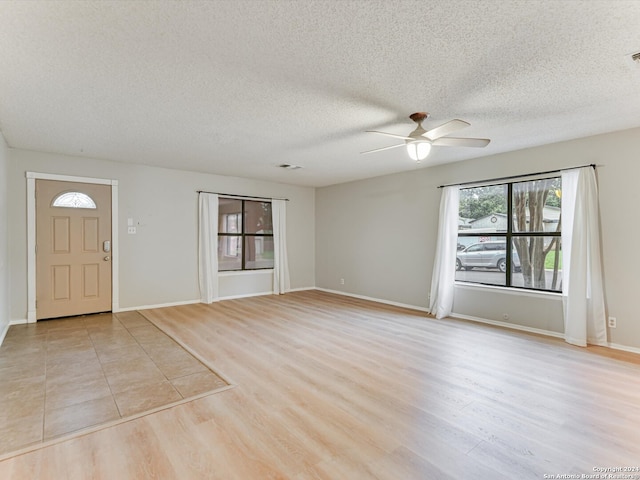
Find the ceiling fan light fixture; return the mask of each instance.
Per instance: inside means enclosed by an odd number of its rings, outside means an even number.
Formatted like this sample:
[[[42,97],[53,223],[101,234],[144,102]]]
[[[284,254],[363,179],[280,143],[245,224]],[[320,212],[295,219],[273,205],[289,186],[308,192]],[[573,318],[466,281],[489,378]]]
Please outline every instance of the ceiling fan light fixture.
[[[429,154],[432,146],[430,142],[422,141],[414,141],[412,142],[407,142],[407,152],[410,158],[415,161],[419,162],[425,159]]]
[[[490,139],[474,138],[459,138],[449,137],[449,135],[463,128],[470,126],[468,122],[458,119],[451,120],[439,126],[426,131],[422,126],[422,122],[430,115],[426,112],[417,112],[409,116],[418,125],[412,132],[407,135],[400,135],[392,133],[369,130],[367,132],[391,137],[404,140],[404,142],[393,145],[362,152],[361,153],[366,154],[388,150],[405,146],[409,157],[418,163],[423,160],[429,155],[432,145],[450,147],[485,147],[490,143]]]

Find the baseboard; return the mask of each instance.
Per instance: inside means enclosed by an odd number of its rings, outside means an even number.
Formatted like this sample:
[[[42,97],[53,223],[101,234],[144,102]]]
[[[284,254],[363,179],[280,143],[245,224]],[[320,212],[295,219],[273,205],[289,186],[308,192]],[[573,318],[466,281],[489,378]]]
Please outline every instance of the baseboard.
[[[564,334],[547,330],[528,327],[510,323],[491,320],[467,315],[453,313],[449,316],[452,318],[471,321],[481,323],[512,329],[559,338],[564,338]],[[375,302],[419,311],[429,313],[428,308],[396,302],[360,295],[334,290],[316,287],[315,289],[321,291]]]
[[[9,323],[10,324],[6,324],[0,333],[0,346],[1,346],[7,333],[9,328],[11,324]]]
[[[314,287],[300,287],[302,288],[298,288],[287,290],[287,292],[286,293],[302,291],[316,290],[318,288]]]
[[[613,343],[609,342],[607,343],[608,347],[614,349],[623,351],[631,353],[640,354],[640,348],[635,347],[631,347]]]
[[[201,299],[197,299],[193,300],[172,302],[157,304],[145,305],[129,307],[114,308],[112,313],[161,308],[201,303]],[[226,300],[253,297],[256,296],[271,295],[274,293],[270,291],[268,292],[263,292],[239,295],[220,297],[219,300]],[[10,321],[9,325],[16,325],[30,323],[27,319],[17,319]],[[291,292],[316,289],[313,287],[305,287],[303,288],[299,288],[288,290],[288,292]]]
[[[150,305],[146,305],[134,307],[129,307],[121,308],[117,311],[114,311],[114,313],[130,311],[152,309],[169,307],[193,304],[202,303],[200,299],[187,301],[175,302],[160,304]],[[222,297],[218,297],[217,301],[237,299],[269,295],[273,295],[273,291],[266,292],[262,292],[227,296]]]
[[[564,334],[547,330],[524,326],[511,323],[498,321],[451,312],[450,317],[453,318],[471,321],[479,323],[487,324],[516,330],[558,338],[564,339]]]
[[[374,302],[409,309],[429,313],[428,308],[397,302],[371,297],[340,291],[316,287],[314,289],[319,291],[351,297]]]
[[[257,296],[274,295],[273,290],[268,292],[262,292],[246,294],[235,295],[231,296],[219,297],[219,301],[226,300],[237,299],[255,297]],[[314,290],[316,287],[303,287],[301,288],[291,289],[286,291],[285,293],[298,292],[296,291]]]
[[[29,321],[29,320],[25,318],[23,319],[16,319],[10,320],[8,326],[7,325],[7,329],[8,331],[8,327],[16,325],[33,324],[38,323],[35,321]]]
[[[262,292],[245,294],[235,295],[220,297],[219,296],[218,301],[230,300],[237,299],[254,297],[259,296],[274,295],[273,291],[268,291],[270,292]]]
[[[561,339],[565,338],[563,333],[523,326],[505,322],[491,320],[462,314],[452,313],[449,317],[497,326],[521,331],[553,337]],[[636,354],[640,354],[640,348],[627,346],[619,344],[608,342],[606,346],[609,348]]]
[[[4,326],[0,332],[0,346],[1,346],[5,338],[8,331],[11,326],[16,325],[26,324],[28,323],[27,319],[13,319],[15,320],[10,320],[9,323]]]
[[[114,309],[114,313],[124,312],[131,311],[152,309],[168,307],[201,303],[200,298],[195,300],[172,302],[159,304],[149,305],[144,305],[132,307],[126,307],[120,308],[116,311]]]

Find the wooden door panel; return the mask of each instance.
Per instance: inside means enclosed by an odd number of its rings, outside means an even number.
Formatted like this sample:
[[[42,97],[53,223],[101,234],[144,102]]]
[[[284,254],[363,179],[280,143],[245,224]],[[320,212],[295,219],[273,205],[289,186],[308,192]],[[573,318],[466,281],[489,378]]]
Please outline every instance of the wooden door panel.
[[[99,219],[96,217],[83,217],[82,240],[83,252],[98,253],[99,251]]]
[[[70,217],[52,217],[51,222],[51,230],[52,238],[51,242],[52,246],[52,253],[57,254],[66,254],[70,253],[71,238],[70,225]]]
[[[51,272],[52,298],[53,302],[60,301],[67,301],[71,299],[71,265],[51,265]]]
[[[98,262],[93,264],[86,264],[82,266],[82,298],[83,300],[99,298],[99,272],[100,268]]]
[[[103,252],[104,241],[111,241],[111,186],[46,180],[36,180],[36,319],[42,319],[110,311],[112,294],[111,263],[111,253]],[[91,198],[90,202],[68,202],[67,206],[54,205],[56,199],[69,192],[78,192]]]

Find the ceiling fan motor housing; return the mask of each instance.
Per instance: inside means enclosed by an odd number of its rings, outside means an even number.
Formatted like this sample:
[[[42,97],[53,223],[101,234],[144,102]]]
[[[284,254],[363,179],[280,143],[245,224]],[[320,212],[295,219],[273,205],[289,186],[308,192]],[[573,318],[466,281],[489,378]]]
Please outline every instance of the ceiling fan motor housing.
[[[419,124],[423,121],[428,117],[429,117],[429,113],[427,112],[417,112],[410,115],[409,118],[415,122]]]

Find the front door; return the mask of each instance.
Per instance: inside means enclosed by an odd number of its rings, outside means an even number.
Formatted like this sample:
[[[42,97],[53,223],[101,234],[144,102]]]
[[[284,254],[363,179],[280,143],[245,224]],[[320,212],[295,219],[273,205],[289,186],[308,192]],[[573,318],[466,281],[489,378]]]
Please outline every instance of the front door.
[[[111,186],[105,185],[46,180],[36,180],[36,319],[42,319],[110,311],[112,294],[111,241]]]

